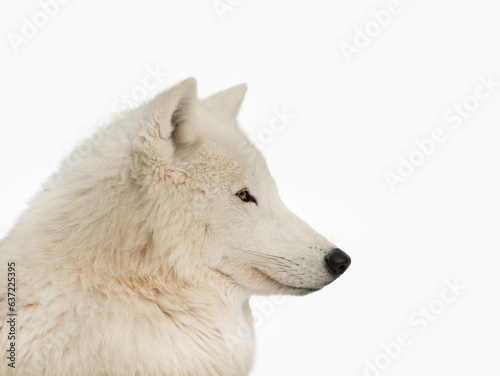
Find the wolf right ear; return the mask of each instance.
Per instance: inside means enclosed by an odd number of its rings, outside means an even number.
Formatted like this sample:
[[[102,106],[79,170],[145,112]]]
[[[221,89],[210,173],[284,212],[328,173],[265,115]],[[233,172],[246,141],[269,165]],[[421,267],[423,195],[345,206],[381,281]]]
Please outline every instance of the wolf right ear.
[[[205,105],[211,110],[218,112],[222,116],[229,116],[229,118],[234,119],[236,118],[240,109],[246,93],[247,91],[247,84],[240,84],[235,86],[234,86],[215,94],[208,98],[204,100]]]

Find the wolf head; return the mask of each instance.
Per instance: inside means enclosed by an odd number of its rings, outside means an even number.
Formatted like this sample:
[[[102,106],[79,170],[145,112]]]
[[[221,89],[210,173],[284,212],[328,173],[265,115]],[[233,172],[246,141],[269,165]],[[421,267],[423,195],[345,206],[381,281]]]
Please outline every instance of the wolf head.
[[[237,85],[204,100],[197,99],[195,79],[188,79],[138,109],[129,121],[133,121],[132,162],[130,177],[142,191],[141,200],[146,200],[154,222],[152,231],[155,246],[161,257],[169,260],[169,264],[177,277],[191,279],[203,274],[211,274],[214,279],[255,294],[271,294],[275,293],[303,295],[320,289],[341,275],[350,264],[350,258],[286,208],[279,196],[274,182],[262,156],[250,143],[238,127],[236,117],[246,92],[246,85]]]

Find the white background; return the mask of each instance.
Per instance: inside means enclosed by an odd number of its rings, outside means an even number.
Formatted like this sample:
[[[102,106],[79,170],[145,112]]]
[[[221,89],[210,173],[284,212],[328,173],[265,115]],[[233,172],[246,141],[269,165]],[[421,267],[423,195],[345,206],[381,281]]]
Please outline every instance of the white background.
[[[383,26],[374,24],[374,13],[388,8],[388,1],[305,1],[223,0],[232,10],[216,12],[213,1],[70,1],[44,20],[38,1],[4,2],[0,8],[1,48],[0,235],[4,236],[29,199],[63,156],[111,113],[123,95],[141,94],[141,86],[150,68],[169,73],[145,94],[149,97],[189,75],[197,78],[201,97],[244,81],[250,86],[239,120],[246,132],[262,141],[264,152],[284,200],[289,207],[352,256],[353,264],[344,276],[325,289],[308,297],[254,300],[257,324],[257,353],[253,375],[407,375],[491,375],[499,373],[500,336],[499,271],[499,152],[500,86],[492,87],[488,98],[473,99],[481,78],[500,82],[500,8],[493,0],[400,0],[399,11]],[[420,165],[392,190],[384,175],[397,172],[401,157],[407,160],[412,152]],[[447,138],[424,158],[414,142],[427,138],[440,127]],[[354,45],[355,36],[367,28],[372,35],[368,46],[360,48],[348,61],[340,45]],[[296,117],[280,131],[269,134],[269,124],[276,110],[285,109]],[[15,48],[12,42],[13,34],[23,37],[24,18],[39,24],[37,33]],[[446,113],[465,101],[469,111],[455,125],[443,119]],[[396,342],[400,332],[406,332],[412,345],[385,351],[382,345]],[[442,292],[454,279],[467,288],[454,296],[445,290],[447,303],[439,300]],[[431,318],[422,320],[420,309],[430,306]]]

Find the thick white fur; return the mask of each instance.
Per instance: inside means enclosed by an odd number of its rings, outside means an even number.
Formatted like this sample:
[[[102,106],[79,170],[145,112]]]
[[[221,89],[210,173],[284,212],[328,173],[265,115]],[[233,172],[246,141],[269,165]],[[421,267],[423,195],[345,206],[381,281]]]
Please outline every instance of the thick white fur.
[[[5,239],[0,242],[0,327],[0,375],[36,376],[119,375],[246,375],[251,368],[254,349],[252,323],[248,300],[251,294],[304,294],[321,288],[333,280],[325,265],[324,256],[334,246],[286,209],[279,198],[273,181],[261,156],[238,129],[235,119],[246,90],[246,85],[239,85],[204,100],[197,100],[195,79],[188,79],[139,108],[123,115],[108,127],[99,130],[86,145],[87,155],[71,154],[58,172],[47,181]],[[7,338],[6,315],[6,266],[9,261],[15,261],[17,272],[17,307],[16,370],[9,368],[5,359]],[[234,194],[245,187],[257,200],[257,204],[243,201]]]

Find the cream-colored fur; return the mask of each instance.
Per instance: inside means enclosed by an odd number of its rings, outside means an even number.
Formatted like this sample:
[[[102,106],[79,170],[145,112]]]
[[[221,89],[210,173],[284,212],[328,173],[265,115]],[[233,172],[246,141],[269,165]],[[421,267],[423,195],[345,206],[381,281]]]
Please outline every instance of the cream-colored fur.
[[[254,349],[252,323],[248,300],[251,294],[305,294],[319,289],[334,280],[325,265],[324,256],[334,246],[286,209],[280,199],[263,159],[238,128],[235,119],[246,90],[246,85],[239,85],[204,100],[197,99],[195,79],[188,79],[139,108],[125,114],[107,127],[99,130],[85,146],[86,155],[73,153],[31,201],[8,236],[0,242],[0,327],[0,375],[36,376],[119,375],[246,375],[251,368]],[[9,368],[5,359],[7,340],[6,296],[7,262],[16,262],[16,312],[16,369]],[[245,187],[255,198],[258,204],[243,201],[235,194]]]

